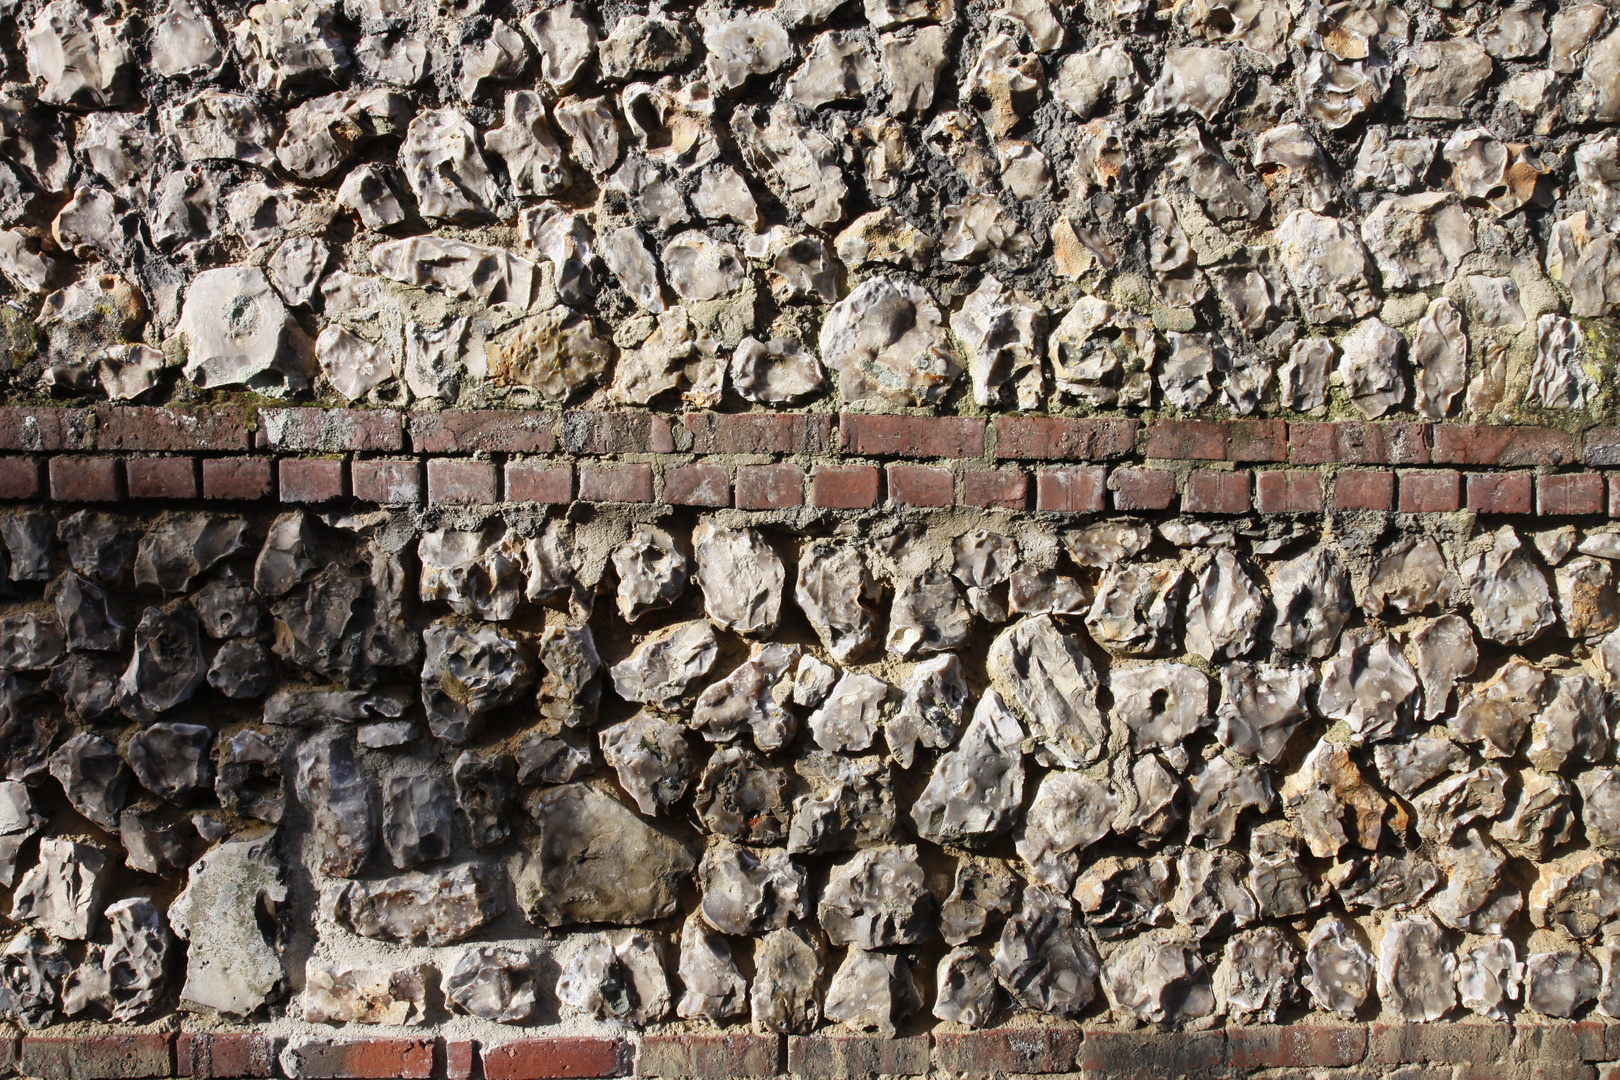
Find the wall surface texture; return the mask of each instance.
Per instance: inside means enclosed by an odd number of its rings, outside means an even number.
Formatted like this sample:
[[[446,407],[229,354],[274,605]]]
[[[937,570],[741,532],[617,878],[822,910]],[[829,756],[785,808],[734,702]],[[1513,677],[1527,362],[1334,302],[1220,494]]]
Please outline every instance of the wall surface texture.
[[[819,0],[556,3],[517,0],[0,0],[0,1072],[62,1080],[233,1077],[495,1080],[612,1076],[1259,1075],[1464,1080],[1620,1077],[1620,941],[1620,95],[1620,13],[1591,0]]]

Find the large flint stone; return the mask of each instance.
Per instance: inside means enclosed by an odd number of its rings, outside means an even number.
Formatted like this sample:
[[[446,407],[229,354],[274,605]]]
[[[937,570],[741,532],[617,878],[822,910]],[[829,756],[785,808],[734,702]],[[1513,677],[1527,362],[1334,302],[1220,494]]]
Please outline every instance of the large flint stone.
[[[181,1000],[236,1016],[247,1016],[262,1006],[280,988],[284,975],[278,919],[288,894],[282,866],[274,852],[274,834],[228,839],[191,864],[187,885],[170,907],[167,915],[176,935],[188,941],[186,978]]]
[[[1458,679],[1473,674],[1478,661],[1478,652],[1471,625],[1460,615],[1444,615],[1421,627],[1412,634],[1412,647],[1424,693],[1423,720],[1433,721],[1446,711],[1454,687]]]
[[[1523,966],[1517,959],[1517,953],[1512,940],[1501,938],[1478,945],[1462,954],[1457,971],[1457,983],[1462,1006],[1490,1019],[1507,1020],[1507,1000],[1519,998]]]
[[[1542,866],[1529,894],[1529,915],[1534,926],[1556,929],[1573,940],[1589,940],[1601,934],[1611,938],[1620,927],[1615,916],[1620,915],[1620,861],[1594,852],[1580,852],[1556,863]]]
[[[826,1018],[858,1029],[876,1032],[881,1038],[893,1038],[897,1024],[919,1009],[923,1001],[905,957],[892,953],[877,953],[851,947],[829,983],[823,1010]]]
[[[1240,657],[1253,649],[1260,622],[1267,610],[1267,599],[1236,557],[1226,549],[1217,549],[1194,574],[1186,603],[1185,642],[1188,651],[1209,660]]]
[[[714,632],[707,622],[697,620],[675,624],[654,633],[640,642],[630,656],[608,670],[619,696],[628,700],[670,709],[678,708],[690,682],[706,673],[712,667],[718,651],[718,642]]]
[[[924,940],[933,929],[935,912],[932,894],[928,892],[915,845],[864,850],[833,867],[816,912],[819,923],[833,945],[851,945],[859,949],[877,949],[895,945],[915,944]]]
[[[1178,922],[1200,938],[1249,925],[1258,917],[1258,906],[1245,885],[1245,861],[1242,855],[1228,850],[1208,851],[1187,847],[1176,861],[1177,883],[1168,908]]]
[[[50,756],[48,768],[51,774],[61,785],[70,804],[83,816],[106,829],[117,829],[118,815],[128,801],[128,790],[131,777],[112,743],[89,732],[81,732],[65,742]]]
[[[667,531],[639,522],[630,537],[613,551],[611,558],[619,581],[616,595],[618,610],[625,621],[634,623],[648,612],[671,605],[686,588],[688,570],[686,557]]]
[[[1457,1000],[1454,982],[1456,959],[1445,943],[1443,932],[1428,916],[1397,919],[1387,926],[1380,944],[1377,978],[1379,996],[1387,1008],[1412,1021],[1430,1021],[1438,1019],[1455,1006]]]
[[[1553,601],[1546,577],[1525,555],[1523,545],[1511,527],[1504,526],[1496,534],[1491,548],[1464,561],[1459,569],[1470,590],[1474,604],[1474,617],[1481,634],[1490,640],[1509,645],[1523,645],[1536,638],[1555,622]]]
[[[423,631],[422,699],[429,724],[435,735],[457,745],[465,742],[481,730],[484,716],[493,709],[510,704],[532,683],[533,673],[517,642],[492,626],[478,625],[470,628],[451,623],[436,623]]]
[[[382,799],[382,840],[396,869],[407,869],[423,862],[448,857],[451,853],[452,799],[449,787],[431,776],[419,774],[393,777],[384,785]]]
[[[1310,715],[1306,697],[1316,684],[1316,673],[1306,665],[1283,666],[1266,663],[1232,663],[1222,669],[1222,699],[1217,714],[1216,734],[1221,743],[1239,755],[1273,763],[1281,758],[1292,734]]]
[[[620,783],[636,802],[642,813],[650,816],[666,813],[685,795],[694,768],[690,748],[680,727],[652,713],[643,710],[629,719],[600,731],[598,736],[604,759],[617,773]]]
[[[503,843],[510,834],[509,810],[516,790],[515,783],[516,765],[513,757],[505,753],[486,755],[470,750],[461,752],[451,768],[457,803],[467,822],[470,841],[475,848],[484,848]]]
[[[1276,566],[1272,575],[1272,596],[1277,616],[1272,641],[1282,649],[1320,659],[1332,653],[1340,632],[1351,614],[1353,601],[1349,580],[1339,560],[1329,548],[1323,545]]]
[[[1167,859],[1109,856],[1094,861],[1082,871],[1074,885],[1073,896],[1088,928],[1100,939],[1109,940],[1159,925],[1167,920],[1170,891],[1171,867]]]
[[[896,587],[885,644],[888,651],[900,656],[948,651],[963,644],[971,631],[972,616],[954,580],[949,574],[935,570],[906,578]]]
[[[884,762],[875,758],[855,758],[813,751],[796,760],[794,768],[808,783],[812,790],[795,801],[787,848],[795,854],[816,854],[842,851],[891,842],[894,833],[896,814],[893,783]]]
[[[940,310],[924,288],[909,282],[880,276],[868,279],[832,308],[822,326],[818,348],[825,364],[839,373],[841,393],[845,402],[875,401],[908,406],[930,404],[940,399],[963,371],[951,349]]]
[[[856,658],[873,640],[874,603],[878,596],[878,588],[857,545],[817,541],[806,545],[801,554],[795,588],[795,598],[810,624],[835,660],[844,663]]]
[[[65,633],[65,644],[68,649],[109,651],[121,649],[126,629],[110,611],[107,594],[98,586],[74,573],[63,574],[54,600],[58,618]]]
[[[41,839],[39,846],[39,863],[24,874],[15,891],[9,916],[13,921],[30,923],[58,938],[76,940],[88,939],[102,914],[102,896],[109,883],[110,859],[102,848],[65,839]]]
[[[698,697],[689,724],[711,742],[731,742],[750,731],[757,746],[766,753],[779,750],[792,739],[798,728],[797,718],[784,705],[792,684],[790,673],[801,658],[799,647],[773,643],[754,644],[749,658],[724,679],[707,687]],[[887,694],[887,687],[879,680],[867,679],[883,688],[877,694],[878,703]]]
[[[1481,744],[1482,753],[1491,758],[1504,758],[1516,753],[1533,718],[1545,707],[1553,689],[1549,675],[1543,668],[1520,657],[1513,657],[1489,680],[1461,699],[1449,725],[1456,738],[1463,743]]]
[[[1075,635],[1064,633],[1049,614],[1028,618],[1000,634],[991,645],[987,666],[992,684],[1023,717],[1027,728],[1046,757],[1067,768],[1081,768],[1099,759],[1108,740],[1108,724],[1097,705],[1098,675]]]
[[[376,819],[370,780],[362,773],[350,738],[337,732],[314,736],[300,747],[297,754],[296,792],[310,815],[317,851],[316,869],[329,876],[350,877],[357,875],[369,857],[375,839]]]
[[[1223,846],[1231,842],[1236,829],[1237,820],[1246,809],[1252,808],[1264,813],[1270,809],[1275,799],[1268,771],[1255,767],[1235,767],[1223,756],[1212,759],[1189,780],[1192,796],[1188,814],[1188,841],[1198,841],[1209,847]]]
[[[1209,679],[1190,665],[1170,663],[1153,663],[1138,667],[1113,669],[1110,682],[1116,716],[1130,732],[1133,749],[1140,752],[1157,748],[1173,749],[1194,732],[1210,723],[1209,708]]]
[[[995,690],[986,690],[956,748],[940,757],[927,786],[910,809],[919,836],[942,845],[980,841],[1009,829],[1023,800],[1022,729]]]
[[[718,626],[744,634],[769,634],[774,632],[779,621],[785,570],[779,557],[757,530],[719,528],[702,521],[693,531],[693,543],[697,567],[695,576],[703,592],[705,611]]]
[[[1340,919],[1328,919],[1318,924],[1309,937],[1306,960],[1309,971],[1304,980],[1304,985],[1320,1008],[1352,1019],[1367,998],[1374,981],[1374,963],[1372,955],[1357,939],[1353,930]]]
[[[695,913],[682,924],[678,973],[685,990],[676,1005],[676,1015],[686,1019],[707,1019],[718,1022],[747,1013],[747,984],[735,965],[727,938],[705,926]]]
[[[692,873],[696,861],[680,844],[652,828],[623,804],[584,785],[573,783],[538,791],[529,797],[528,808],[538,833],[528,844],[528,859],[519,879],[520,895],[531,921],[550,926],[596,922],[636,925],[665,917],[676,910],[678,888]]]
[[[1028,867],[1031,881],[1057,891],[1068,891],[1079,866],[1081,851],[1102,839],[1109,832],[1119,801],[1107,784],[1081,774],[1058,770],[1043,777],[1017,836],[1015,848]]]
[[[1177,1026],[1209,1015],[1214,1011],[1216,1002],[1209,969],[1195,949],[1182,942],[1161,942],[1144,937],[1132,940],[1110,954],[1102,968],[1102,984],[1112,1007],[1119,1013],[1130,1013],[1139,1020],[1163,1026]]]
[[[119,706],[125,714],[136,720],[148,720],[188,700],[205,676],[197,618],[189,605],[182,601],[175,601],[164,608],[148,607],[134,632],[134,653],[119,682]]]
[[[1395,542],[1376,564],[1369,582],[1363,607],[1374,617],[1391,607],[1404,616],[1419,613],[1432,603],[1446,606],[1454,590],[1454,584],[1439,546],[1432,539],[1408,537]]]
[[[1599,965],[1581,950],[1562,950],[1553,952],[1531,953],[1524,960],[1523,984],[1525,1004],[1530,1009],[1545,1015],[1567,1019],[1572,1018],[1577,1011],[1598,998],[1601,974]]]
[[[788,833],[789,813],[785,797],[788,780],[785,771],[768,767],[763,759],[743,747],[722,747],[711,755],[699,779],[694,798],[694,809],[704,826],[713,833],[739,843],[766,845],[782,843]]]
[[[337,892],[333,910],[340,925],[362,936],[414,945],[443,946],[464,939],[501,914],[506,907],[496,892],[496,883],[490,871],[472,863],[431,873],[415,872],[373,882],[347,882]]]
[[[1126,564],[1108,570],[1097,586],[1095,599],[1086,617],[1086,624],[1093,638],[1106,648],[1130,655],[1161,653],[1169,644],[1186,576],[1180,568],[1172,564]]]
[[[755,973],[750,992],[750,1012],[753,1025],[760,1030],[778,1033],[808,1034],[818,1025],[821,1014],[819,988],[822,966],[820,954],[803,931],[795,928],[772,931],[763,938],[755,952]]]
[[[223,750],[215,777],[215,792],[224,810],[275,824],[280,823],[285,803],[284,786],[279,760],[279,748],[253,729],[244,729],[224,740]]]
[[[133,897],[110,905],[105,912],[111,928],[111,943],[104,951],[92,950],[66,986],[63,1011],[71,1015],[91,1005],[105,1011],[114,1022],[127,1023],[137,1019],[157,1002],[166,987],[166,966],[173,939],[165,919],[148,897]]]
[[[1019,1006],[1063,1018],[1077,1018],[1095,996],[1100,963],[1089,933],[1081,926],[1066,898],[1034,886],[1025,888],[1021,908],[1006,922],[992,955],[999,980]]]
[[[1339,654],[1323,666],[1322,683],[1317,696],[1317,708],[1326,717],[1343,721],[1357,741],[1379,741],[1395,737],[1403,723],[1409,722],[1416,710],[1418,679],[1403,655],[1393,644],[1389,636],[1366,631],[1351,631],[1341,636]]]
[[[1279,1009],[1291,1004],[1298,995],[1297,976],[1300,958],[1294,947],[1276,927],[1266,926],[1236,934],[1226,943],[1223,960],[1215,975],[1215,998],[1234,1019],[1274,1023]]]
[[[1000,1003],[1001,995],[990,956],[981,948],[959,945],[940,959],[937,977],[937,986],[933,1015],[941,1020],[963,1024],[972,1028],[987,1026],[993,1018]]]
[[[175,802],[187,802],[196,790],[212,786],[213,768],[209,753],[213,738],[212,729],[201,725],[177,723],[161,723],[149,726],[132,737],[128,749],[129,760],[136,776],[148,791]]]
[[[208,514],[161,516],[139,541],[134,564],[136,584],[155,586],[170,594],[190,591],[196,578],[242,547],[248,524],[240,518],[229,518]]]
[[[481,531],[439,530],[424,532],[417,545],[421,567],[419,594],[422,601],[446,601],[454,612],[469,618],[503,621],[511,620],[524,593],[522,537],[501,529],[498,522],[492,522]]]
[[[954,742],[965,715],[969,692],[958,657],[954,654],[945,654],[917,664],[902,685],[903,699],[899,712],[884,724],[884,734],[890,755],[903,769],[912,767],[918,744],[931,749],[944,750]]]
[[[744,936],[781,928],[808,915],[809,891],[806,874],[784,850],[751,851],[722,843],[709,846],[698,866],[698,879],[702,895],[700,912],[705,922],[720,932],[732,936]]]

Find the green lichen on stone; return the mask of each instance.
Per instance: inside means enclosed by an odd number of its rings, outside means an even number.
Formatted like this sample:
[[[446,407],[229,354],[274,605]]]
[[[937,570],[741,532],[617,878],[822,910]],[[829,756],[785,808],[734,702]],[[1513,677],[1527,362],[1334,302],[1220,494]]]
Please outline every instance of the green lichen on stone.
[[[0,364],[6,372],[13,372],[21,369],[37,357],[41,342],[33,317],[11,304],[0,304]]]

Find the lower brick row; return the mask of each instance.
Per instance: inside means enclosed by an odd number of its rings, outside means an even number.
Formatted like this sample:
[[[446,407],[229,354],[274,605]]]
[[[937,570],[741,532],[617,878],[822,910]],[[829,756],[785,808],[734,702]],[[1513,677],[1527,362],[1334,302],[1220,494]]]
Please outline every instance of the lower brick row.
[[[1591,1076],[1593,1063],[1620,1058],[1620,1024],[1589,1021],[1563,1024],[1495,1023],[1260,1025],[1196,1032],[1121,1031],[1026,1027],[888,1038],[854,1035],[665,1034],[630,1038],[596,1037],[521,1038],[498,1043],[435,1037],[274,1037],[261,1033],[152,1033],[0,1038],[0,1062],[5,1074],[52,1080],[153,1080],[170,1077],[228,1080],[277,1077],[317,1080],[543,1080],[629,1076],[715,1080],[788,1075],[803,1080],[841,1080],[885,1076],[1087,1075],[1110,1078],[1251,1073],[1263,1069],[1341,1069],[1421,1065],[1457,1067],[1459,1080],[1521,1074]]]
[[[647,503],[766,510],[806,507],[856,511],[883,505],[935,508],[956,506],[1066,512],[1179,510],[1203,514],[1312,513],[1330,509],[1428,513],[1467,510],[1485,514],[1620,515],[1620,476],[1601,473],[1468,472],[1445,469],[1313,471],[1113,466],[965,469],[906,463],[813,465],[808,474],[793,463],[730,466],[713,461],[576,463],[546,458],[514,458],[503,463],[465,458],[405,459],[67,456],[47,458],[0,456],[0,499],[50,498],[62,502],[205,499],[315,505],[349,499],[382,505],[476,505],[506,502],[561,504],[570,502]]]

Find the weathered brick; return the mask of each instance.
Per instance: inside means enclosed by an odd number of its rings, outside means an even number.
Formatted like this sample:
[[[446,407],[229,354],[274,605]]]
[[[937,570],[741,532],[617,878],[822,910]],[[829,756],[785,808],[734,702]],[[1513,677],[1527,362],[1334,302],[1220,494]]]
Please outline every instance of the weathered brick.
[[[51,499],[63,502],[107,502],[120,500],[120,461],[113,457],[93,457],[59,456],[50,459],[48,467],[50,495]]]
[[[1214,1069],[1223,1065],[1225,1054],[1225,1032],[1217,1030],[1208,1032],[1170,1032],[1166,1033],[1087,1031],[1080,1056],[1083,1069],[1088,1073],[1128,1074],[1134,1077],[1151,1076],[1177,1076]]]
[[[266,458],[218,458],[202,460],[202,489],[204,499],[239,500],[255,500],[269,498],[273,489],[274,462]]]
[[[1025,509],[1028,501],[1028,477],[1022,469],[1010,467],[999,469],[974,469],[965,471],[962,475],[960,503],[965,506],[1019,510]]]
[[[1502,425],[1462,425],[1440,424],[1433,428],[1433,463],[1440,464],[1483,465],[1506,467],[1563,466],[1575,463],[1577,459],[1574,436],[1556,429]]]
[[[1295,423],[1288,426],[1289,450],[1288,460],[1295,465],[1342,463],[1353,464],[1428,464],[1430,460],[1430,426],[1422,423],[1377,423],[1348,421],[1321,423]]]
[[[1082,1032],[1077,1028],[1053,1028],[1031,1027],[976,1031],[959,1033],[939,1032],[934,1035],[934,1065],[942,1072],[975,1076],[998,1076],[1009,1073],[1024,1074],[1074,1073],[1082,1048]]]
[[[0,457],[0,499],[10,500],[35,498],[39,496],[44,488],[42,463],[36,459],[20,456]]]
[[[1591,515],[1604,512],[1605,480],[1600,473],[1576,473],[1539,476],[1537,480],[1537,513],[1541,515]]]
[[[830,453],[837,450],[835,434],[837,419],[832,413],[752,413],[730,414],[705,412],[685,414],[680,420],[693,441],[689,448],[693,453],[760,454]]]
[[[221,452],[249,450],[251,437],[248,409],[235,406],[197,406],[178,408],[119,405],[96,408],[95,446],[102,451],[182,452],[187,451]]]
[[[555,436],[559,448],[571,454],[601,455],[641,453],[668,453],[677,450],[668,417],[643,411],[625,410],[572,410],[563,414],[555,430]]]
[[[1600,1074],[1599,1069],[1578,1060],[1564,1061],[1502,1062],[1489,1064],[1461,1065],[1445,1071],[1441,1080],[1597,1080]],[[1389,1073],[1389,1080],[1405,1080],[1399,1074],[1402,1069]]]
[[[429,505],[479,505],[496,503],[498,499],[496,466],[491,462],[465,459],[431,459],[426,464],[428,499]]]
[[[653,472],[650,464],[632,464],[617,466],[580,466],[578,499],[591,502],[650,503],[654,500]]]
[[[1395,502],[1396,476],[1392,471],[1378,470],[1353,470],[1339,473],[1333,479],[1332,506],[1337,510],[1365,510],[1388,511],[1393,509]]]
[[[867,509],[875,506],[879,492],[881,475],[878,467],[865,465],[832,466],[816,465],[811,476],[811,506],[825,509]]]
[[[1163,470],[1124,467],[1113,470],[1108,485],[1114,493],[1115,509],[1132,511],[1161,510],[1171,507],[1176,497],[1176,479],[1174,474]]]
[[[95,417],[89,409],[61,408],[41,408],[10,406],[0,408],[0,450],[17,451],[53,451],[94,449]]]
[[[1191,513],[1240,514],[1250,510],[1250,475],[1247,470],[1225,471],[1202,469],[1188,473],[1182,500],[1182,511]]]
[[[1105,509],[1106,483],[1106,468],[1102,466],[1041,469],[1036,474],[1036,505],[1038,510],[1060,512],[1095,512]]]
[[[669,466],[664,469],[663,500],[668,504],[720,507],[729,506],[731,501],[729,476],[723,465],[700,462],[681,466]]]
[[[1482,514],[1527,514],[1532,512],[1534,501],[1534,476],[1529,473],[1469,473],[1466,479],[1466,507],[1471,511]]]
[[[840,419],[842,452],[870,456],[893,456],[919,458],[975,458],[983,456],[986,421],[978,418],[853,414],[841,414]]]
[[[555,447],[553,413],[535,411],[473,410],[442,410],[412,414],[409,419],[410,446],[418,454],[452,454],[484,451],[508,453],[551,453]]]
[[[278,463],[278,488],[281,502],[291,504],[318,504],[342,499],[345,494],[345,462],[337,459],[320,459],[286,458]]]
[[[1262,513],[1313,513],[1321,511],[1323,504],[1321,481],[1318,474],[1306,471],[1284,470],[1264,470],[1255,472],[1254,505]]]
[[[1414,1063],[1457,1064],[1490,1064],[1501,1060],[1508,1050],[1514,1032],[1509,1025],[1489,1022],[1472,1023],[1439,1022],[1418,1024],[1375,1024],[1368,1025],[1366,1063],[1381,1065]]]
[[[692,1080],[732,1080],[736,1078],[774,1077],[781,1071],[781,1037],[772,1035],[733,1034],[729,1035],[697,1035],[643,1036],[636,1056],[635,1071],[638,1077],[688,1078]]]
[[[995,419],[995,456],[1001,458],[1090,461],[1105,461],[1134,454],[1139,420],[1054,417],[1019,417],[1003,416]]]
[[[23,1075],[44,1080],[139,1080],[168,1077],[174,1075],[173,1034],[168,1032],[82,1036],[66,1038],[23,1037],[19,1053],[18,1069]]]
[[[571,501],[573,492],[573,472],[571,464],[539,460],[516,460],[507,462],[504,468],[504,501],[552,504],[564,504]]]
[[[789,1074],[809,1080],[853,1080],[883,1076],[916,1076],[928,1074],[930,1065],[930,1042],[927,1036],[888,1038],[868,1036],[813,1036],[789,1036],[787,1049]]]
[[[288,1075],[296,1080],[428,1080],[432,1075],[434,1064],[434,1040],[429,1038],[378,1037],[353,1039],[305,1038],[294,1042],[281,1054],[281,1062]]]
[[[1457,470],[1425,470],[1421,471],[1404,471],[1399,474],[1399,511],[1403,513],[1422,513],[1451,512],[1462,507],[1462,476]]]
[[[397,452],[404,449],[404,430],[399,412],[391,409],[370,410],[314,408],[259,409],[259,427],[256,440],[258,448],[282,451],[331,453],[361,451]]]
[[[1159,421],[1146,427],[1142,455],[1151,459],[1188,460],[1280,461],[1287,457],[1288,431],[1286,422],[1279,420],[1189,421]]]
[[[414,505],[422,502],[423,488],[423,469],[420,461],[412,460],[373,459],[352,461],[350,465],[350,479],[353,496],[358,500],[383,505]]]
[[[772,465],[738,467],[734,487],[734,500],[737,508],[755,510],[778,509],[804,505],[804,479],[802,471],[796,466],[788,463],[779,463]]]
[[[266,1078],[274,1075],[275,1051],[273,1040],[267,1035],[256,1033],[182,1033],[176,1037],[176,1074],[199,1080],[241,1080],[245,1078]]]
[[[191,499],[196,497],[198,490],[197,467],[195,459],[190,457],[167,457],[125,458],[124,466],[128,496],[133,499]]]
[[[1341,1068],[1362,1062],[1367,1050],[1367,1028],[1362,1025],[1253,1025],[1227,1027],[1227,1066],[1234,1070],[1251,1070],[1271,1068]]]
[[[1605,427],[1588,430],[1585,434],[1583,459],[1585,464],[1596,467],[1612,467],[1620,464],[1620,427]]]
[[[481,1045],[479,1049],[485,1080],[550,1080],[573,1077],[590,1078],[619,1076],[626,1073],[629,1060],[629,1048],[622,1039],[596,1037],[555,1037],[519,1039],[493,1046]]]
[[[1608,1057],[1604,1029],[1607,1025],[1600,1023],[1537,1023],[1521,1020],[1511,1026],[1511,1040],[1502,1058],[1510,1062],[1551,1062],[1574,1063],[1602,1059]]]
[[[949,507],[955,504],[955,479],[951,470],[938,467],[914,465],[890,465],[887,470],[888,492],[890,502],[899,505],[922,507]]]
[[[445,1080],[473,1080],[477,1065],[477,1044],[475,1040],[465,1039],[443,1039],[444,1064]]]

